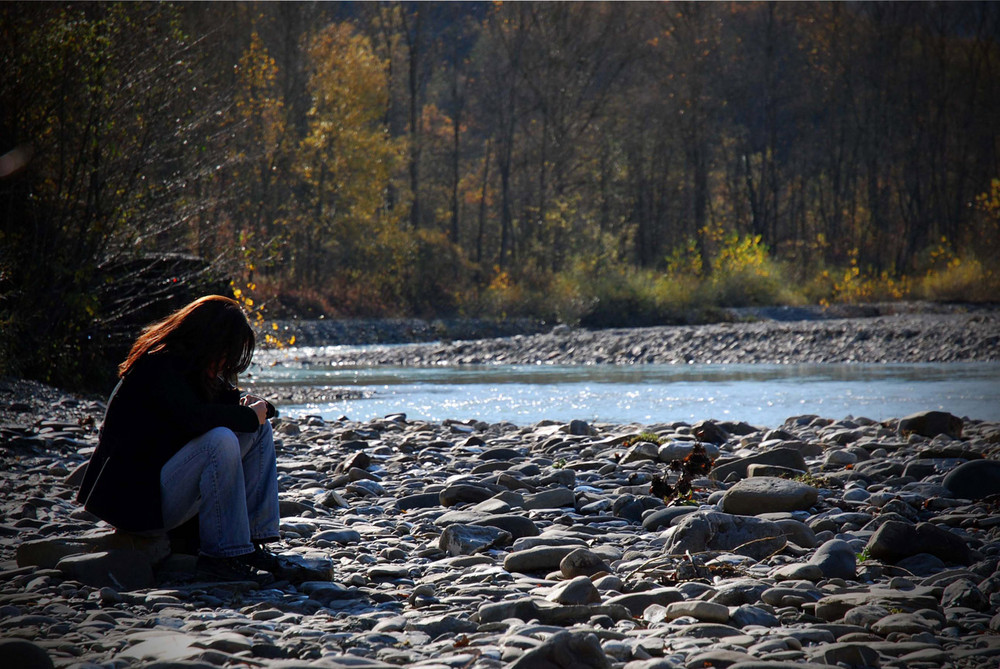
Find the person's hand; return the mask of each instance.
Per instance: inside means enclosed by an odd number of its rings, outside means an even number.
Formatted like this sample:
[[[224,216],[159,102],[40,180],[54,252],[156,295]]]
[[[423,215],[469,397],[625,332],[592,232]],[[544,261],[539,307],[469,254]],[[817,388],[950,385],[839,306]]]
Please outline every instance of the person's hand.
[[[258,424],[261,425],[267,420],[267,403],[263,400],[257,397],[250,395],[246,395],[240,399],[241,405],[246,406],[253,409],[258,419]]]
[[[254,410],[257,416],[259,425],[263,425],[267,419],[267,404],[262,400],[258,399],[258,400],[250,404],[249,407]]]

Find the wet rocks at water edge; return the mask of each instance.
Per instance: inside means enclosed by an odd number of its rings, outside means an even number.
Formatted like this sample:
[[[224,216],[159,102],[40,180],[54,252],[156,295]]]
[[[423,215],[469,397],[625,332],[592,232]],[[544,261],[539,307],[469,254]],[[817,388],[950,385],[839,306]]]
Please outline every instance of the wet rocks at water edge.
[[[283,553],[313,564],[315,577],[307,581],[204,582],[192,577],[193,556],[174,551],[166,537],[138,537],[112,532],[73,503],[75,472],[95,445],[100,402],[52,403],[54,416],[0,424],[0,666],[35,667],[384,667],[457,668],[612,667],[620,669],[782,668],[839,667],[994,669],[1000,660],[1000,499],[988,483],[1000,451],[1000,424],[958,418],[962,428],[927,436],[893,421],[796,416],[777,427],[715,421],[637,425],[543,422],[528,426],[467,421],[423,422],[397,415],[367,422],[277,419]],[[713,462],[710,471],[691,475],[691,491],[664,498],[649,494],[655,476],[672,485],[680,474],[670,463],[691,453],[697,442]]]

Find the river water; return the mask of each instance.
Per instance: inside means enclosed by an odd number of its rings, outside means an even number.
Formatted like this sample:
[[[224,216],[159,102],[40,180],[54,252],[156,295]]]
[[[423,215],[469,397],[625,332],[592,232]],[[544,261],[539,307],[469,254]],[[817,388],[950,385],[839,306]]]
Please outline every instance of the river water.
[[[576,366],[524,365],[354,368],[308,364],[309,350],[266,351],[252,370],[255,385],[265,394],[267,385],[308,385],[362,391],[367,397],[326,403],[281,406],[284,416],[319,415],[329,420],[343,416],[362,421],[402,412],[412,419],[506,421],[525,426],[544,419],[644,424],[709,419],[746,421],[757,426],[776,427],[793,415],[814,414],[836,419],[850,416],[884,420],[923,410],[943,410],[974,419],[1000,421],[1000,363],[898,364],[811,364]]]

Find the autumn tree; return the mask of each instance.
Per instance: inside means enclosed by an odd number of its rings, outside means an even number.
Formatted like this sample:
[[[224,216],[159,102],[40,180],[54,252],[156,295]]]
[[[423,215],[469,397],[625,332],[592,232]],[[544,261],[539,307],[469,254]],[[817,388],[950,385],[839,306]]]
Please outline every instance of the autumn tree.
[[[255,269],[270,270],[286,249],[288,217],[292,214],[288,196],[294,186],[291,182],[292,150],[297,142],[289,127],[284,97],[278,87],[278,68],[257,32],[252,32],[248,46],[235,67],[236,83],[225,134],[229,168],[219,179],[227,205],[224,213],[231,236],[230,242],[243,252],[239,254],[240,265],[251,274],[246,277],[252,284]]]
[[[401,143],[389,136],[383,123],[387,94],[385,62],[374,53],[370,41],[347,24],[333,24],[318,33],[308,49],[311,62],[309,85],[313,102],[308,114],[310,129],[298,148],[296,169],[303,187],[293,224],[293,275],[297,281],[319,289],[340,289],[374,301],[393,291],[393,274],[398,267],[400,209],[390,210],[386,205],[386,191],[398,165]]]

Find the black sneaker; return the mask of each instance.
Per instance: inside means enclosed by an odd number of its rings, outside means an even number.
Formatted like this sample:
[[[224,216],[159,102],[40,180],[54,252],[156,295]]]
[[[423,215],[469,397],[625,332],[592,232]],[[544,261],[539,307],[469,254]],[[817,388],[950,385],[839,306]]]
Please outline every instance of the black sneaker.
[[[258,578],[253,567],[245,561],[245,556],[229,557],[216,557],[205,555],[199,555],[196,564],[197,575],[202,578],[224,581],[254,581]]]
[[[250,567],[268,572],[276,578],[296,583],[315,579],[314,571],[294,557],[275,554],[261,545],[257,545],[253,553],[243,555],[238,558]]]

